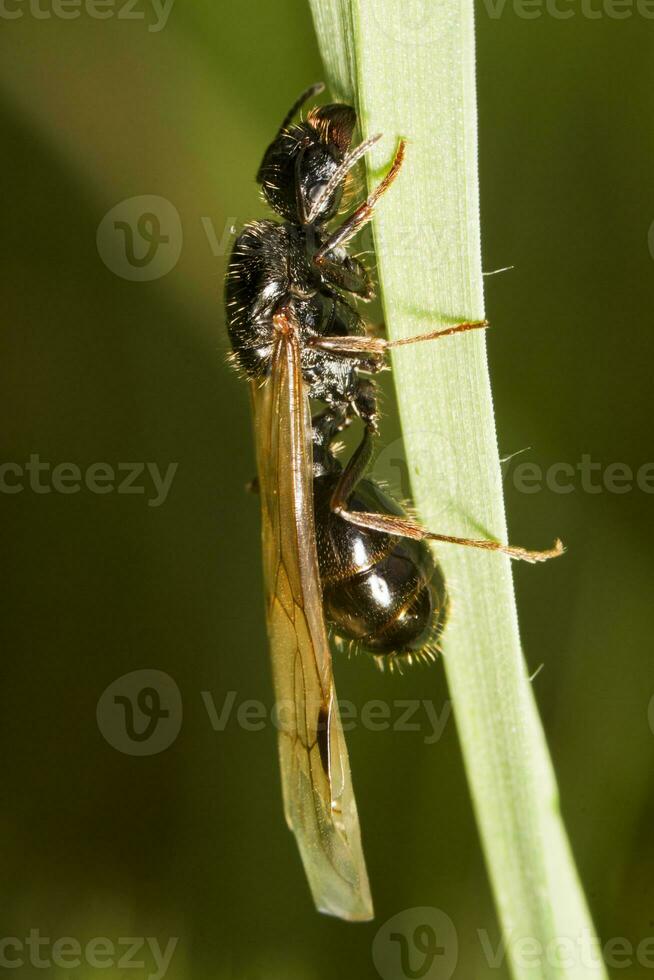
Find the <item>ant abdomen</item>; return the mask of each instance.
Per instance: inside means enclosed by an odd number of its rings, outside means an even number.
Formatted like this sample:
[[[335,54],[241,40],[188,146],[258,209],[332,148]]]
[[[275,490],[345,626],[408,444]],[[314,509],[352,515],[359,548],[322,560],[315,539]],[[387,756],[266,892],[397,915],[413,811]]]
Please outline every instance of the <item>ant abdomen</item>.
[[[317,545],[325,616],[338,638],[353,642],[385,662],[433,657],[447,618],[448,598],[442,573],[425,542],[390,535],[356,526],[331,509],[330,500],[340,475],[333,473],[314,478],[314,501]],[[402,508],[372,481],[364,478],[348,502],[348,511],[363,511],[403,516]]]

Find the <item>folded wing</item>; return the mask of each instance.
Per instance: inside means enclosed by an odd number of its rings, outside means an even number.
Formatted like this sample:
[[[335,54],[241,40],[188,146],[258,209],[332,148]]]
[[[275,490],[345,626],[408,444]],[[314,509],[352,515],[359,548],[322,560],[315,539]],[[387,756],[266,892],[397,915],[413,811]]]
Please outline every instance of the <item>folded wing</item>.
[[[349,920],[369,920],[373,912],[347,753],[334,687],[330,652],[324,623],[315,534],[312,494],[312,450],[309,405],[303,386],[297,337],[290,322],[287,329],[276,332],[271,373],[263,386],[252,385],[262,515],[262,529],[268,627],[279,729],[279,751],[286,820],[295,834],[315,903],[320,911]]]

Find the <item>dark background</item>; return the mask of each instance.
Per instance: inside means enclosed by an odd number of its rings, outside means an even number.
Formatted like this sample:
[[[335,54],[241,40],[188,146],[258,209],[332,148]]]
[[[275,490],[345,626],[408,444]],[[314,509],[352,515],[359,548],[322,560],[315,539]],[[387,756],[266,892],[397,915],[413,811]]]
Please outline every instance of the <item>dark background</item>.
[[[144,494],[36,492],[25,475],[21,493],[1,493],[3,585],[1,889],[0,937],[97,937],[179,937],[168,978],[301,979],[376,976],[370,950],[376,931],[392,914],[433,905],[451,917],[460,939],[456,977],[506,977],[485,960],[479,929],[496,945],[497,928],[451,717],[434,745],[422,711],[420,731],[372,731],[360,724],[348,736],[377,916],[370,925],[350,927],[314,914],[294,844],[281,813],[274,727],[245,731],[234,715],[244,700],[271,704],[260,573],[258,503],[242,491],[254,468],[246,387],[226,368],[221,294],[229,227],[262,212],[253,178],[265,145],[295,94],[322,74],[307,6],[299,0],[216,5],[178,1],[162,31],[148,30],[158,17],[141,1],[143,19],[39,18],[24,6],[22,18],[0,21],[3,203],[2,336],[0,402],[2,460],[23,467],[33,453],[52,467],[62,464],[178,463],[170,494],[155,508],[150,480],[139,478]],[[516,266],[487,280],[490,360],[502,454],[532,447],[507,466],[506,491],[512,539],[536,545],[559,533],[570,550],[550,575],[515,569],[525,654],[532,669],[545,665],[534,682],[560,782],[563,812],[602,941],[622,936],[635,947],[654,932],[654,722],[652,660],[652,495],[636,485],[637,468],[654,460],[651,399],[654,248],[652,22],[643,16],[587,18],[576,3],[571,19],[518,17],[508,3],[498,18],[477,7],[483,267]],[[169,273],[146,283],[121,278],[100,259],[95,239],[104,214],[123,200],[158,194],[177,208],[184,236],[180,259]],[[98,700],[112,681],[145,667],[169,673],[182,693],[183,719],[173,710],[171,746],[145,758],[120,750]],[[362,659],[337,663],[338,691],[360,708],[369,698],[387,701],[398,719],[397,699],[428,699],[440,716],[448,698],[441,665],[390,678]],[[514,474],[520,462],[579,464],[586,453],[598,464],[591,493],[577,470],[568,493],[519,491]],[[616,462],[633,468],[633,487],[617,494],[602,485],[605,469]],[[141,977],[155,969],[147,956],[144,970],[79,966],[72,976]],[[223,731],[214,731],[205,706],[211,696],[218,712],[231,691],[236,705]],[[650,968],[625,953],[623,977],[649,977]],[[382,435],[390,445],[399,434],[390,399]],[[21,976],[43,975],[26,954]]]

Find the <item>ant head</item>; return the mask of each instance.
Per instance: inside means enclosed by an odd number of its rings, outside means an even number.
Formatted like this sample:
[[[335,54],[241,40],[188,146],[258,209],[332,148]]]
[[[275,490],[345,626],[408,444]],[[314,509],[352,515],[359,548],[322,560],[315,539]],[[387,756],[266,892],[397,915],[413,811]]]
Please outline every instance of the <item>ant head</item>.
[[[323,194],[346,155],[351,143],[357,116],[352,108],[342,104],[333,104],[312,109],[304,123],[283,128],[267,150],[257,177],[268,203],[286,220],[302,225],[312,222],[323,223],[330,219],[338,210],[342,197],[345,179],[338,181],[328,195]]]

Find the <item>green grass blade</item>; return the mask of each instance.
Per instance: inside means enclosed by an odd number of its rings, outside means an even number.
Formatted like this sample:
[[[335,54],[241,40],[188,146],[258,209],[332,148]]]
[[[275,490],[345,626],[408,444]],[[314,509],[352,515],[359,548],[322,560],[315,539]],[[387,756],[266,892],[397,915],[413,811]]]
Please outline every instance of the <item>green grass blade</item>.
[[[387,168],[400,135],[409,139],[405,169],[378,209],[374,227],[382,301],[390,337],[416,335],[459,320],[484,316],[479,224],[473,6],[469,0],[310,0],[332,96],[357,105],[364,137],[378,131],[385,134],[370,156],[369,177],[375,179]],[[557,787],[521,649],[510,564],[504,557],[443,544],[437,551],[453,595],[453,614],[446,638],[445,663],[471,791],[512,971],[515,978],[597,978],[606,976],[559,812]],[[506,537],[504,505],[484,338],[480,332],[398,350],[393,366],[413,494],[422,520],[433,530],[460,535]],[[546,548],[550,542],[515,542]],[[523,573],[539,575],[540,569],[529,567]]]

